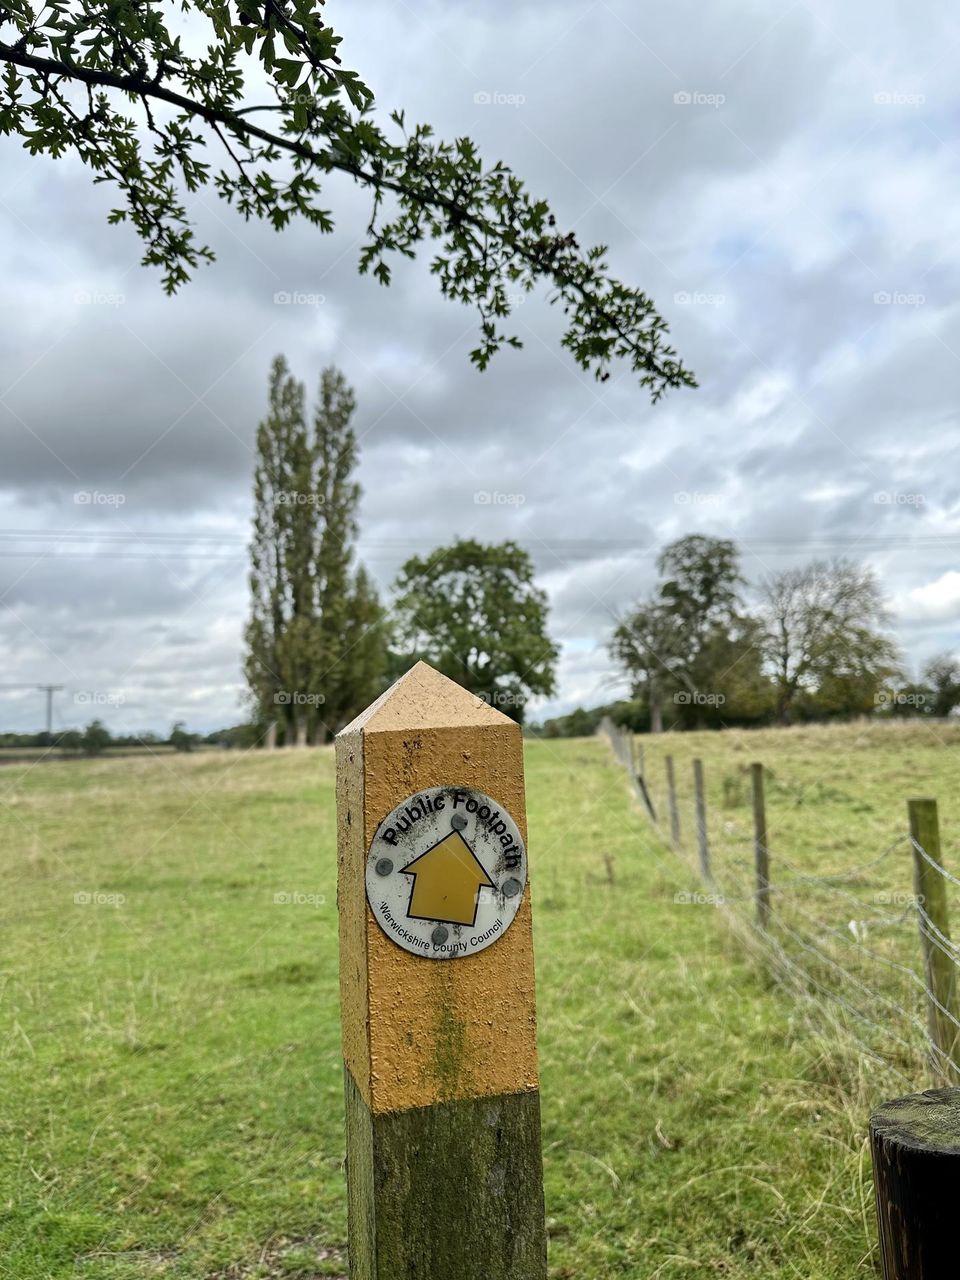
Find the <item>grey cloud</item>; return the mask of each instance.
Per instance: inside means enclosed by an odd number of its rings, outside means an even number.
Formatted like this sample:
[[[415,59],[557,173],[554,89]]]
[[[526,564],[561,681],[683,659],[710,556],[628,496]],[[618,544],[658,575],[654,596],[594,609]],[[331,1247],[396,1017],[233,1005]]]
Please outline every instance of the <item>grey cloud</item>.
[[[439,0],[413,12],[385,5],[339,14],[348,59],[369,77],[384,108],[403,105],[446,137],[469,131],[488,155],[509,161],[585,241],[607,240],[614,269],[655,296],[701,386],[651,408],[627,376],[599,386],[574,368],[558,344],[560,317],[539,298],[525,299],[515,315],[525,352],[503,354],[482,377],[468,363],[475,317],[435,296],[425,265],[398,264],[389,292],[354,271],[370,203],[348,183],[328,182],[339,230],[329,239],[299,225],[282,234],[244,223],[204,192],[194,213],[219,255],[177,299],[165,299],[129,230],[104,225],[111,198],[71,165],[31,161],[6,139],[0,298],[14,318],[0,336],[0,528],[223,535],[220,548],[200,538],[192,560],[171,557],[169,566],[112,558],[86,541],[90,555],[41,561],[0,556],[0,631],[12,680],[59,672],[75,688],[130,683],[130,702],[103,715],[111,724],[161,727],[176,714],[202,727],[237,719],[252,442],[272,354],[282,350],[311,390],[323,363],[338,362],[357,387],[364,490],[361,551],[385,590],[403,559],[460,533],[520,540],[533,554],[562,644],[560,695],[540,713],[610,696],[619,687],[604,649],[612,615],[652,586],[657,545],[700,528],[742,540],[751,574],[800,560],[821,546],[864,547],[897,598],[938,579],[956,560],[946,534],[956,527],[956,231],[957,183],[947,123],[957,100],[946,49],[955,21],[924,5],[906,22],[858,4],[842,11],[817,3],[776,13],[761,5],[641,7],[624,3],[472,6]],[[957,643],[956,622],[902,619],[898,627],[913,657]],[[35,726],[39,709],[21,697],[0,701],[5,723]],[[77,506],[76,490],[121,491],[123,508]],[[910,509],[873,501],[881,489],[921,491],[927,503]],[[927,101],[916,108],[874,102],[875,93],[924,91]],[[873,301],[881,291],[925,294],[923,306]],[[523,104],[474,102],[479,91],[524,96]],[[122,304],[74,301],[82,292],[124,296]],[[725,96],[723,103],[673,101],[676,93]],[[274,294],[300,292],[323,301],[274,302]],[[522,501],[476,500],[477,493],[522,496]]]

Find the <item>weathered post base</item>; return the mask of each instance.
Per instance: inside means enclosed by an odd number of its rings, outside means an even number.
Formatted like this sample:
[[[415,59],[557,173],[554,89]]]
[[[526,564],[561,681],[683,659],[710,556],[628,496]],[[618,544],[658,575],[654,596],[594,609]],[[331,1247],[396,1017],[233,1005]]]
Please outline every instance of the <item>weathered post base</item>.
[[[540,1152],[540,1105],[537,1091],[456,1101],[376,1116],[371,1113],[348,1071],[345,1077],[347,1151],[366,1153],[347,1172],[349,1207],[349,1251],[351,1280],[500,1280],[539,1279],[547,1274]]]
[[[957,1254],[957,1211],[960,1204],[960,1089],[944,1088],[899,1098],[880,1107],[871,1116],[870,1131],[883,1280],[954,1280],[960,1271]]]

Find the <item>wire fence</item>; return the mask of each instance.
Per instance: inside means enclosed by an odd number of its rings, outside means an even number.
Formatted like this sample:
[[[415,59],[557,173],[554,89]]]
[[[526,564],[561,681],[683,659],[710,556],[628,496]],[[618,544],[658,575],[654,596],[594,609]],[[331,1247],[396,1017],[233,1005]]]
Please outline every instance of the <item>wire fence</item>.
[[[660,839],[695,873],[695,889],[675,895],[677,903],[711,906],[723,913],[738,935],[813,1016],[850,1040],[868,1059],[911,1088],[929,1075],[939,1082],[960,1083],[960,951],[950,937],[950,901],[960,882],[942,863],[936,801],[909,801],[909,827],[866,858],[827,871],[803,866],[768,832],[765,785],[771,775],[757,762],[749,767],[751,823],[740,820],[731,806],[709,805],[703,760],[679,771],[669,754],[662,769],[645,769],[643,745],[630,733],[607,720],[599,725]],[[848,831],[832,843],[850,844]],[[739,771],[735,783],[739,786],[747,773]]]

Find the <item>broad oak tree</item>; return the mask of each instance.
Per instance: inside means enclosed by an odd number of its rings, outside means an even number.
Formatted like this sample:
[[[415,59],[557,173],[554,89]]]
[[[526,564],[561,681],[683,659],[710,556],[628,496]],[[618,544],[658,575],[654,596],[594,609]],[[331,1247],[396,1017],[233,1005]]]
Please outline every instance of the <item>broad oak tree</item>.
[[[653,595],[620,619],[611,637],[610,652],[630,682],[633,696],[649,713],[652,732],[661,731],[667,699],[671,699],[670,727],[681,724],[702,726],[710,721],[753,720],[763,715],[770,697],[762,674],[757,622],[743,610],[739,551],[732,540],[692,533],[665,546],[656,560],[660,581]]]
[[[472,539],[458,539],[449,546],[435,548],[427,557],[412,556],[402,567],[396,581],[393,611],[396,639],[402,651],[393,655],[398,672],[407,669],[419,657],[520,723],[530,697],[554,694],[558,649],[547,633],[547,595],[534,584],[534,569],[529,554],[512,540],[487,545]]]
[[[143,264],[161,269],[166,291],[175,292],[214,251],[196,238],[185,201],[209,184],[246,219],[265,219],[279,231],[300,216],[325,233],[334,229],[321,184],[334,173],[345,175],[371,193],[371,211],[358,267],[388,285],[395,256],[414,258],[425,239],[435,244],[431,266],[444,296],[477,308],[480,338],[470,357],[482,369],[503,345],[522,346],[505,324],[516,296],[543,281],[567,318],[562,343],[581,367],[606,380],[613,359],[625,359],[655,402],[669,388],[697,384],[666,339],[667,326],[647,294],[610,276],[605,245],[582,249],[572,231],[562,231],[547,203],[532,196],[505,163],[484,163],[469,137],[438,141],[427,123],[407,127],[402,110],[393,112],[385,129],[375,121],[373,92],[340,58],[341,38],[324,22],[322,0],[183,0],[179,4],[140,0],[51,0],[46,4],[15,0],[0,7],[0,132],[20,137],[31,154],[77,155],[101,182],[113,183],[122,198],[109,219],[130,222],[144,243]]]

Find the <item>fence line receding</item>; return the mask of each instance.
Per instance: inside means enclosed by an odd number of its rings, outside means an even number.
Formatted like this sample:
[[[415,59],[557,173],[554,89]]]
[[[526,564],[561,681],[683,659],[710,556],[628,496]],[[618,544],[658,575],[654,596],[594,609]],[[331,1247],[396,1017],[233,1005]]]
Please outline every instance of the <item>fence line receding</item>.
[[[742,939],[775,970],[779,980],[867,1055],[912,1085],[928,1070],[940,1081],[960,1083],[960,952],[950,935],[950,899],[960,888],[960,880],[943,865],[936,800],[909,800],[904,828],[879,849],[830,872],[802,867],[789,846],[778,844],[776,810],[771,810],[767,770],[756,760],[748,769],[750,823],[738,820],[728,808],[710,804],[708,765],[700,758],[693,760],[689,778],[674,752],[655,765],[629,732],[607,720],[599,725],[663,845],[678,854],[701,887],[676,899],[721,908]]]

